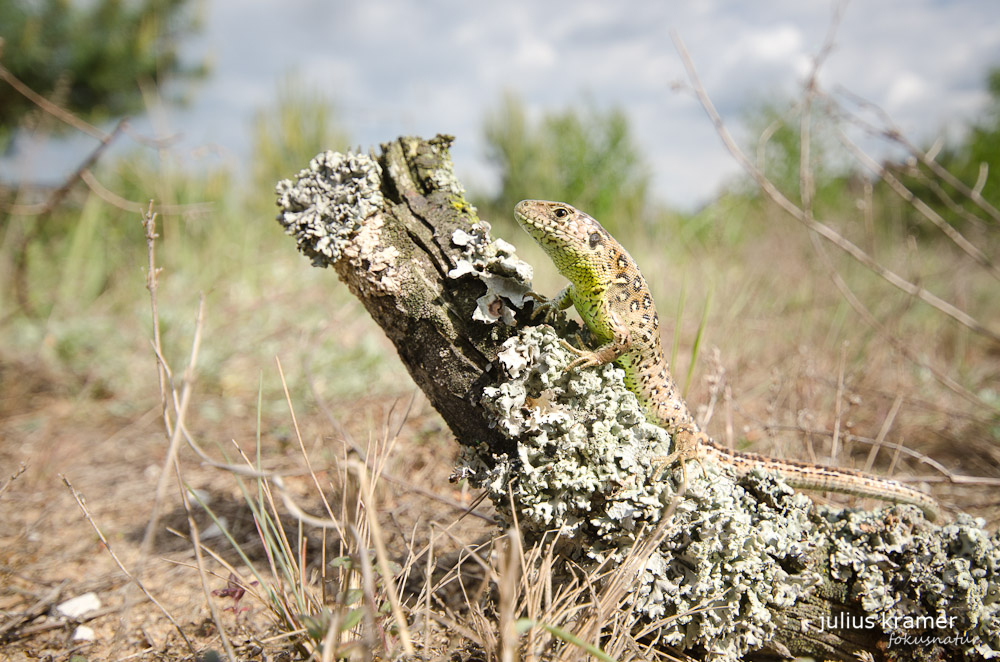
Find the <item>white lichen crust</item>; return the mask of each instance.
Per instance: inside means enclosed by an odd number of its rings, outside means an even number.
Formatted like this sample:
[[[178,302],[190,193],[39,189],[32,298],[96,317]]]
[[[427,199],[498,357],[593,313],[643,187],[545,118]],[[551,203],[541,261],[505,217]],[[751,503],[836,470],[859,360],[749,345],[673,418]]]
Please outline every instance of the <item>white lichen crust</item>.
[[[310,258],[314,266],[327,267],[338,261],[369,218],[381,213],[384,203],[381,191],[381,168],[376,160],[365,154],[327,151],[317,155],[295,178],[280,181],[275,188],[280,212],[277,218],[287,234],[295,238],[298,249]],[[382,256],[375,265],[383,268],[393,260],[393,256]]]
[[[623,386],[623,370],[613,365],[566,374],[563,369],[572,358],[549,326],[528,327],[506,342],[498,360],[507,379],[484,393],[484,404],[494,422],[518,443],[513,457],[477,458],[470,452],[467,465],[510,524],[509,484],[520,528],[529,540],[536,540],[557,529],[564,544],[562,552],[580,561],[607,562],[614,568],[673,508],[672,519],[663,541],[644,566],[630,599],[632,610],[650,620],[674,616],[659,632],[660,641],[686,650],[698,646],[713,652],[713,659],[734,660],[768,640],[774,633],[773,609],[789,605],[820,580],[816,574],[804,571],[792,577],[782,567],[796,564],[809,545],[804,535],[808,500],[769,478],[756,479],[759,489],[770,493],[765,507],[717,467],[708,466],[708,480],[695,467],[684,499],[678,499],[670,474],[657,481],[655,458],[669,453],[671,440],[664,429],[646,422],[635,396]]]
[[[970,659],[1000,659],[1000,531],[990,536],[983,528],[985,521],[961,514],[929,536],[926,530],[916,528],[908,517],[875,518],[863,512],[829,519],[832,550],[829,558],[831,579],[846,586],[848,594],[860,602],[866,613],[882,630],[902,643],[910,640],[917,649],[899,655],[898,659],[936,660],[948,658],[950,651],[944,646],[968,650]]]
[[[647,622],[667,619],[655,636],[659,642],[685,650],[702,650],[713,660],[734,660],[766,645],[780,627],[791,629],[786,617],[799,600],[835,585],[852,587],[844,602],[878,616],[929,613],[962,616],[948,637],[967,632],[979,642],[982,655],[997,648],[997,586],[1000,542],[963,518],[936,535],[909,506],[897,506],[875,514],[819,508],[774,476],[756,471],[737,482],[725,469],[708,463],[703,472],[692,462],[688,468],[689,484],[683,496],[677,496],[678,467],[658,471],[655,458],[669,454],[671,440],[664,430],[647,422],[633,394],[624,387],[622,370],[613,365],[567,373],[563,369],[573,358],[549,326],[527,327],[506,342],[497,359],[502,379],[484,392],[483,404],[492,422],[517,443],[512,453],[498,457],[485,448],[466,448],[464,473],[488,492],[506,526],[516,520],[527,541],[534,542],[558,530],[559,552],[577,562],[605,563],[612,568],[623,565],[632,549],[669,517],[662,539],[642,566],[629,600],[632,611]]]
[[[462,252],[456,266],[448,272],[449,278],[457,279],[466,276],[476,277],[487,287],[486,293],[477,299],[477,306],[472,318],[490,325],[500,321],[509,326],[513,326],[515,312],[510,306],[520,309],[524,306],[533,274],[531,266],[516,256],[514,246],[503,240],[490,238],[490,225],[483,220],[470,225],[468,230],[458,229],[453,232],[450,242]]]

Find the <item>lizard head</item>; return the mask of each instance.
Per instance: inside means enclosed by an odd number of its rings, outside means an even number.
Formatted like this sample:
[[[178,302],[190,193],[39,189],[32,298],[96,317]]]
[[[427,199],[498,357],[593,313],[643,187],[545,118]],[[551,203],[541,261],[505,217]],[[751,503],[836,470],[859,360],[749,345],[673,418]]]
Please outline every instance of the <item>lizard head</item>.
[[[595,219],[565,203],[536,200],[524,200],[515,205],[515,217],[518,222],[548,254],[560,272],[576,285],[602,282],[602,277],[606,269],[606,243],[613,240],[608,233]]]

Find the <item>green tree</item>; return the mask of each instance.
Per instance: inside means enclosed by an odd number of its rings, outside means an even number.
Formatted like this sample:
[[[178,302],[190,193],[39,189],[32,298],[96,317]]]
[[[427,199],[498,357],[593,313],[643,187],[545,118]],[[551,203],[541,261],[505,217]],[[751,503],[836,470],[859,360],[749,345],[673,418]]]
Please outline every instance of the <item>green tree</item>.
[[[197,23],[187,8],[190,0],[35,0],[2,0],[0,4],[0,64],[32,90],[91,122],[133,113],[142,107],[141,84],[161,85],[170,79],[199,77],[206,71],[203,66],[188,66],[182,63],[177,51],[179,38],[197,28]],[[30,101],[0,81],[0,115],[0,149],[7,142],[26,114],[36,109]]]
[[[977,235],[984,227],[984,213],[968,194],[969,189],[979,189],[982,198],[995,207],[1000,205],[1000,68],[993,68],[987,75],[987,88],[990,98],[981,118],[970,126],[960,141],[942,149],[934,155],[934,160],[965,186],[957,187],[921,162],[911,158],[901,162],[891,162],[884,164],[915,196],[930,206],[946,221],[964,231],[971,226],[978,228]],[[925,217],[907,204],[902,203],[887,193],[881,196],[890,201],[887,205],[907,221],[911,232],[938,233]],[[981,235],[977,241],[984,241]]]
[[[647,194],[650,177],[648,168],[630,133],[626,116],[620,109],[602,111],[591,104],[558,112],[546,113],[538,124],[529,122],[522,103],[515,95],[507,94],[499,111],[488,116],[484,124],[489,158],[501,168],[502,188],[491,204],[508,213],[517,201],[528,198],[558,199],[567,202],[587,211],[614,233],[616,228],[642,217],[647,205]]]
[[[802,131],[802,105],[769,101],[752,108],[745,116],[744,123],[755,142],[749,146],[748,154],[755,158],[757,166],[784,195],[795,202],[801,202],[801,169],[803,152]],[[814,106],[810,111],[809,128],[808,170],[812,181],[813,203],[820,206],[834,204],[843,198],[843,174],[835,163],[836,145],[829,131],[830,122],[836,121]]]
[[[1000,205],[1000,67],[991,69],[987,76],[987,90],[990,96],[990,100],[983,118],[980,122],[973,125],[960,147],[954,155],[953,168],[958,177],[971,186],[978,182],[984,167],[987,175],[981,191],[982,196],[994,206]]]

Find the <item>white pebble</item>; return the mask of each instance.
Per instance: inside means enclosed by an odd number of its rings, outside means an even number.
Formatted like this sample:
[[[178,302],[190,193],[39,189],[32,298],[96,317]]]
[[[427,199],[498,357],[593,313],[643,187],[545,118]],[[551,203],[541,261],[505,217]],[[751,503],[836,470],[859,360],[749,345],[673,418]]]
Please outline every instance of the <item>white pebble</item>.
[[[80,625],[75,630],[72,636],[72,641],[93,641],[95,638],[95,633],[93,629],[84,625]]]
[[[102,604],[95,592],[90,592],[70,599],[58,605],[56,608],[57,613],[67,618],[75,619],[100,608]]]

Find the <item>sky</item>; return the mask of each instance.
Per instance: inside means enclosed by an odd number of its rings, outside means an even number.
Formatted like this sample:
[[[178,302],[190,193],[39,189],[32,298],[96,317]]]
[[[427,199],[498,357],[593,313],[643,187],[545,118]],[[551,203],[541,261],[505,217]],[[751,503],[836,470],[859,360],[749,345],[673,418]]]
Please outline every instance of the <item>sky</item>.
[[[136,120],[139,130],[180,134],[176,150],[182,160],[218,159],[237,166],[249,160],[250,121],[254,111],[272,104],[280,82],[292,76],[327,95],[337,108],[337,120],[355,144],[370,147],[407,133],[429,137],[440,132],[457,136],[452,152],[459,178],[471,189],[490,192],[498,186],[498,172],[488,160],[482,129],[485,116],[499,105],[505,91],[519,95],[532,118],[592,103],[601,108],[619,107],[627,114],[634,139],[649,163],[655,200],[682,209],[693,209],[707,201],[740,172],[688,87],[682,62],[671,39],[672,30],[684,41],[705,87],[725,120],[738,132],[742,118],[761,102],[797,96],[829,29],[836,3],[816,0],[705,0],[696,2],[580,0],[511,0],[501,3],[395,0],[205,0],[198,6],[204,30],[184,42],[183,53],[192,60],[206,59],[213,73],[188,91],[191,100],[187,108],[158,108],[155,122]],[[833,49],[819,74],[825,90],[845,88],[884,108],[915,143],[927,144],[976,118],[984,109],[986,69],[1000,65],[1000,2],[989,0],[855,0],[845,5]],[[80,155],[63,157],[69,172],[92,146],[81,140]],[[29,167],[21,161],[3,164],[4,174]],[[31,161],[44,167],[45,157]]]

